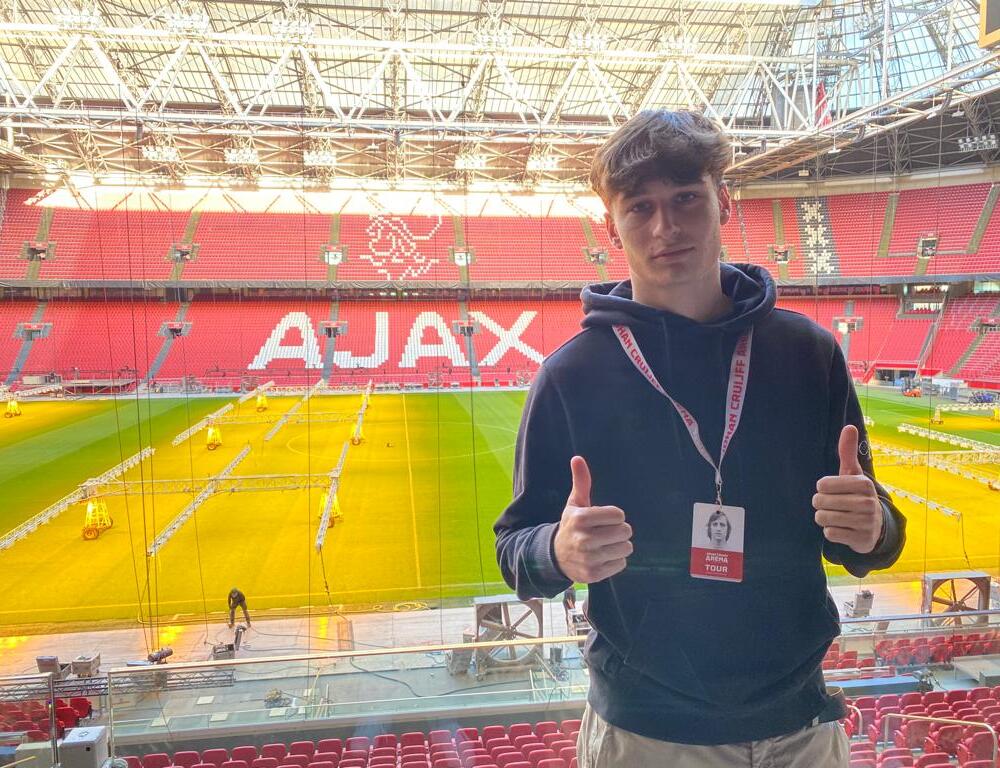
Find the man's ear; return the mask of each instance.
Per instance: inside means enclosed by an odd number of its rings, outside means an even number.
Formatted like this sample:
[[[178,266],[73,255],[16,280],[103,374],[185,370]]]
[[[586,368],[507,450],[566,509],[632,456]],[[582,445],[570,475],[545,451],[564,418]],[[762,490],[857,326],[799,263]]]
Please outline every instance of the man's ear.
[[[621,249],[623,246],[614,221],[610,213],[607,210],[604,215],[605,224],[607,232],[612,243],[615,247]]]
[[[719,185],[718,192],[718,196],[720,211],[720,221],[723,225],[727,223],[731,215],[731,206],[732,202],[728,186],[724,182]]]

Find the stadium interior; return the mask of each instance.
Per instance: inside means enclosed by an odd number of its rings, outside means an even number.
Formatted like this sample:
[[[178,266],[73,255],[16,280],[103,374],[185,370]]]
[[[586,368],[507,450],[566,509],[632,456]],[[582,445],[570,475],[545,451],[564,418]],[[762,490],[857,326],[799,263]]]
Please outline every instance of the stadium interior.
[[[877,474],[907,518],[908,542],[897,564],[859,580],[838,565],[825,566],[843,629],[822,664],[828,686],[844,690],[852,768],[1000,766],[1000,53],[992,0],[610,0],[359,0],[349,3],[302,0],[0,0],[0,767],[148,768],[577,768],[576,741],[588,688],[583,600],[517,600],[497,569],[492,524],[510,499],[515,439],[527,391],[543,360],[580,330],[582,287],[629,277],[625,254],[608,239],[602,203],[587,183],[594,151],[623,122],[643,109],[698,109],[731,134],[733,217],[722,230],[722,261],[762,266],[778,283],[778,307],[803,314],[834,335],[845,355],[865,414]]]

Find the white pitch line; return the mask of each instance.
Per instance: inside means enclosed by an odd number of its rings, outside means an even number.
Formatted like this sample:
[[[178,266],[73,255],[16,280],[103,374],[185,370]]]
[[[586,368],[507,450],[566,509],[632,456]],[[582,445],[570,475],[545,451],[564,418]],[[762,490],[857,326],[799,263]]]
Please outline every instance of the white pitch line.
[[[407,467],[413,534],[417,580],[418,587],[422,587],[422,580],[420,564],[419,546],[417,532],[417,525],[411,456],[406,403],[406,395],[404,394],[402,398],[403,403],[404,431],[407,459],[406,463]]]

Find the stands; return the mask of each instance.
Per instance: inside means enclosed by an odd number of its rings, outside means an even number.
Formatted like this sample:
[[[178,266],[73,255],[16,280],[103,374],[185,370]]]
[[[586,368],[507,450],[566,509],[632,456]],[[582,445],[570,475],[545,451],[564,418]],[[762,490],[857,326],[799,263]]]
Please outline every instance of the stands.
[[[582,254],[589,245],[608,250],[607,276],[612,279],[624,278],[627,266],[621,252],[610,247],[603,222],[583,218],[518,216],[507,217],[394,215],[330,215],[317,213],[185,212],[53,209],[47,231],[40,207],[25,204],[35,190],[11,189],[0,228],[0,278],[28,278],[28,265],[20,256],[23,244],[41,239],[56,242],[54,259],[42,262],[37,278],[41,280],[175,280],[326,281],[335,267],[337,281],[430,281],[454,284],[464,280],[497,283],[514,281],[593,282],[601,271]],[[992,216],[983,229],[979,219],[990,202],[990,184],[975,184],[904,191],[834,195],[819,199],[830,221],[821,234],[833,250],[832,267],[818,270],[820,275],[868,277],[916,275],[918,264],[916,249],[919,236],[932,231],[940,237],[939,252],[927,263],[928,274],[975,274],[999,270],[1000,222]],[[721,238],[730,262],[749,261],[780,274],[769,252],[780,240],[792,248],[787,278],[811,277],[819,268],[803,259],[803,242],[817,222],[803,222],[798,198],[739,200]],[[176,275],[168,256],[172,244],[183,241],[197,244],[197,255]],[[327,244],[346,248],[345,261],[333,266],[320,258]],[[470,248],[475,256],[465,275],[450,255],[454,249]],[[882,228],[895,205],[889,240],[883,242]]]
[[[211,301],[197,299],[188,305],[155,301],[50,301],[42,307],[41,320],[50,326],[47,335],[33,341],[21,374],[57,373],[70,380],[83,377],[143,379],[164,347],[163,324],[183,313],[189,332],[172,340],[155,375],[159,381],[193,376],[207,386],[237,384],[242,375],[267,374],[280,386],[305,385],[328,373],[333,383],[365,383],[372,373],[401,384],[426,384],[428,375],[443,376],[443,384],[467,385],[476,380],[510,386],[522,373],[533,373],[544,358],[580,330],[581,312],[578,300],[525,300],[413,301],[361,300],[337,302],[337,318],[347,323],[348,333],[329,340],[320,330],[320,323],[330,318],[333,305],[325,300],[282,300],[270,299]],[[834,326],[834,318],[858,317],[862,327],[852,332],[844,350],[853,366],[869,370],[874,367],[916,369],[936,316],[900,317],[898,299],[883,296],[851,298],[781,298],[777,306],[801,313],[842,339]],[[978,344],[958,375],[973,378],[998,377],[1000,332],[979,337],[970,327],[973,321],[994,311],[996,295],[965,297],[949,302],[923,366],[932,373],[950,370],[973,344]],[[21,340],[13,337],[17,323],[31,320],[37,306],[27,302],[0,303],[0,373],[10,370],[21,348]],[[472,324],[472,360],[467,339],[455,330],[464,313]]]
[[[998,298],[997,295],[969,296],[947,301],[940,321],[939,328],[931,347],[925,366],[935,372],[947,373],[952,370],[978,335],[972,326],[977,318],[988,316],[998,304]]]
[[[202,751],[180,750],[173,753],[149,753],[125,758],[131,768],[264,768],[420,768],[567,768],[576,765],[576,740],[581,720],[572,719],[559,722],[515,723],[509,726],[489,725],[482,728],[462,727],[452,730],[410,731],[400,734],[386,732],[375,735],[313,740],[300,739],[288,743],[272,742],[263,745],[243,744],[230,749],[213,748]]]

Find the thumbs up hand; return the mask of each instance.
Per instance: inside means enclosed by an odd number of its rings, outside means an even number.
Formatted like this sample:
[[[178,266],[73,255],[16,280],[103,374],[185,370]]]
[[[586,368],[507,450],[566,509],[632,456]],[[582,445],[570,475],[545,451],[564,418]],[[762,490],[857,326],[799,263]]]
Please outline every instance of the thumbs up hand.
[[[838,445],[840,464],[838,476],[825,476],[818,481],[812,502],[815,509],[815,522],[822,527],[825,538],[832,542],[845,544],[860,555],[873,551],[881,536],[884,522],[882,505],[872,480],[865,475],[858,459],[859,432],[855,425],[846,425],[841,432]]]
[[[618,573],[624,569],[633,550],[631,542],[632,528],[625,520],[625,512],[616,506],[591,506],[591,475],[585,459],[576,455],[570,462],[573,484],[554,541],[556,561],[563,574],[574,582],[591,583],[600,581]]]

